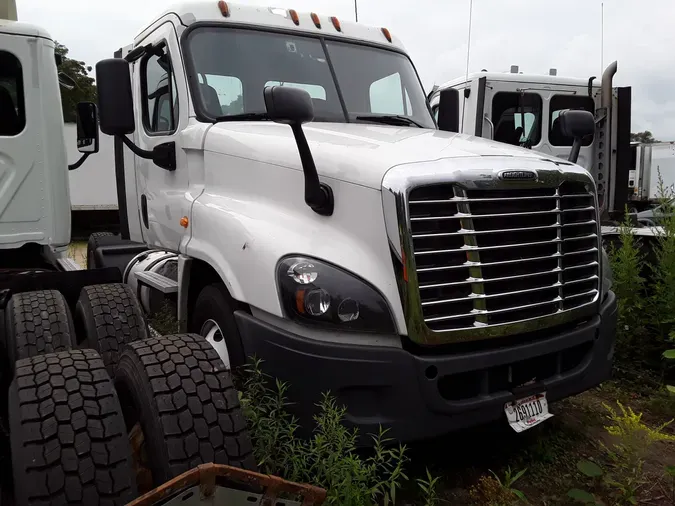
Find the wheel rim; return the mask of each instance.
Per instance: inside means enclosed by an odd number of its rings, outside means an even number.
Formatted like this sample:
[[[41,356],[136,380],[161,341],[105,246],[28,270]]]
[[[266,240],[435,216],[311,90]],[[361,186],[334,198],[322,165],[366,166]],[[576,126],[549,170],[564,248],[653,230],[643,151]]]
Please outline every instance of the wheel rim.
[[[200,334],[206,339],[217,352],[224,364],[227,370],[231,369],[229,354],[223,332],[216,321],[209,319],[202,326]]]

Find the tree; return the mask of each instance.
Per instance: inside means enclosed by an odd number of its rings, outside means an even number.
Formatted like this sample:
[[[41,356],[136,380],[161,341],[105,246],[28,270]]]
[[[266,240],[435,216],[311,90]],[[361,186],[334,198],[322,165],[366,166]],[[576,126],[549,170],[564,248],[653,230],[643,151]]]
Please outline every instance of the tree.
[[[61,97],[63,114],[65,122],[76,122],[76,106],[78,102],[85,101],[91,101],[96,102],[97,98],[97,91],[94,79],[88,75],[92,71],[92,66],[86,66],[85,62],[72,59],[67,57],[69,52],[68,48],[56,41],[55,54],[62,56],[62,62],[59,67],[59,71],[66,74],[75,81],[76,85],[72,90],[61,86]]]
[[[643,131],[645,132],[631,133],[630,138],[631,142],[650,143],[655,143],[660,141],[655,139],[650,131]]]

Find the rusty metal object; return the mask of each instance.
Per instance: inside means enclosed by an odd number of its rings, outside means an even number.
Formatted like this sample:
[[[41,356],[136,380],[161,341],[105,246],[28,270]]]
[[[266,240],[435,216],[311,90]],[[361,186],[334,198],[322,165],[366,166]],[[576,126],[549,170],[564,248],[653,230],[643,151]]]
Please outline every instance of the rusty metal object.
[[[247,487],[256,487],[262,489],[261,505],[266,506],[273,506],[279,495],[283,493],[292,496],[298,496],[302,498],[302,506],[317,506],[322,505],[326,497],[326,491],[318,487],[288,481],[276,476],[266,475],[229,466],[209,463],[201,465],[186,472],[152,490],[126,505],[128,506],[147,506],[154,505],[194,486],[199,486],[201,499],[207,499],[213,495],[216,488],[221,483],[227,487],[237,484]]]

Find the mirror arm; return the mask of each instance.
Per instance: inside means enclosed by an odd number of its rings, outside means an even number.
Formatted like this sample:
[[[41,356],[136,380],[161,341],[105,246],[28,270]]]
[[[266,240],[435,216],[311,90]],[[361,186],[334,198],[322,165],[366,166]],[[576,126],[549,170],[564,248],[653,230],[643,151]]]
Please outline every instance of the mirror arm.
[[[78,161],[72,164],[68,165],[68,170],[75,170],[79,168],[86,160],[90,155],[92,153],[84,153],[79,159]]]
[[[301,124],[292,124],[291,128],[297,144],[302,164],[305,182],[305,201],[308,206],[318,214],[325,216],[332,216],[334,208],[334,199],[331,187],[324,183],[320,182],[314,161],[307,141],[303,130]]]
[[[580,137],[575,137],[573,143],[568,159],[569,162],[576,163],[578,159],[582,142],[582,138]]]
[[[144,150],[138,147],[124,135],[119,135],[120,140],[136,155],[142,158],[147,159],[153,159],[153,151]]]

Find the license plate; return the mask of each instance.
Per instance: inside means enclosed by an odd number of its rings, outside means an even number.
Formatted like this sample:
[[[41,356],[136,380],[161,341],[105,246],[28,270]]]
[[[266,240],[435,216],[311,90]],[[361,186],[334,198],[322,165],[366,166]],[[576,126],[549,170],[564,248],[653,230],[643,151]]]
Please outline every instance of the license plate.
[[[508,422],[513,429],[519,433],[539,424],[544,421],[553,416],[549,411],[545,393],[534,395],[505,404],[504,408]]]

